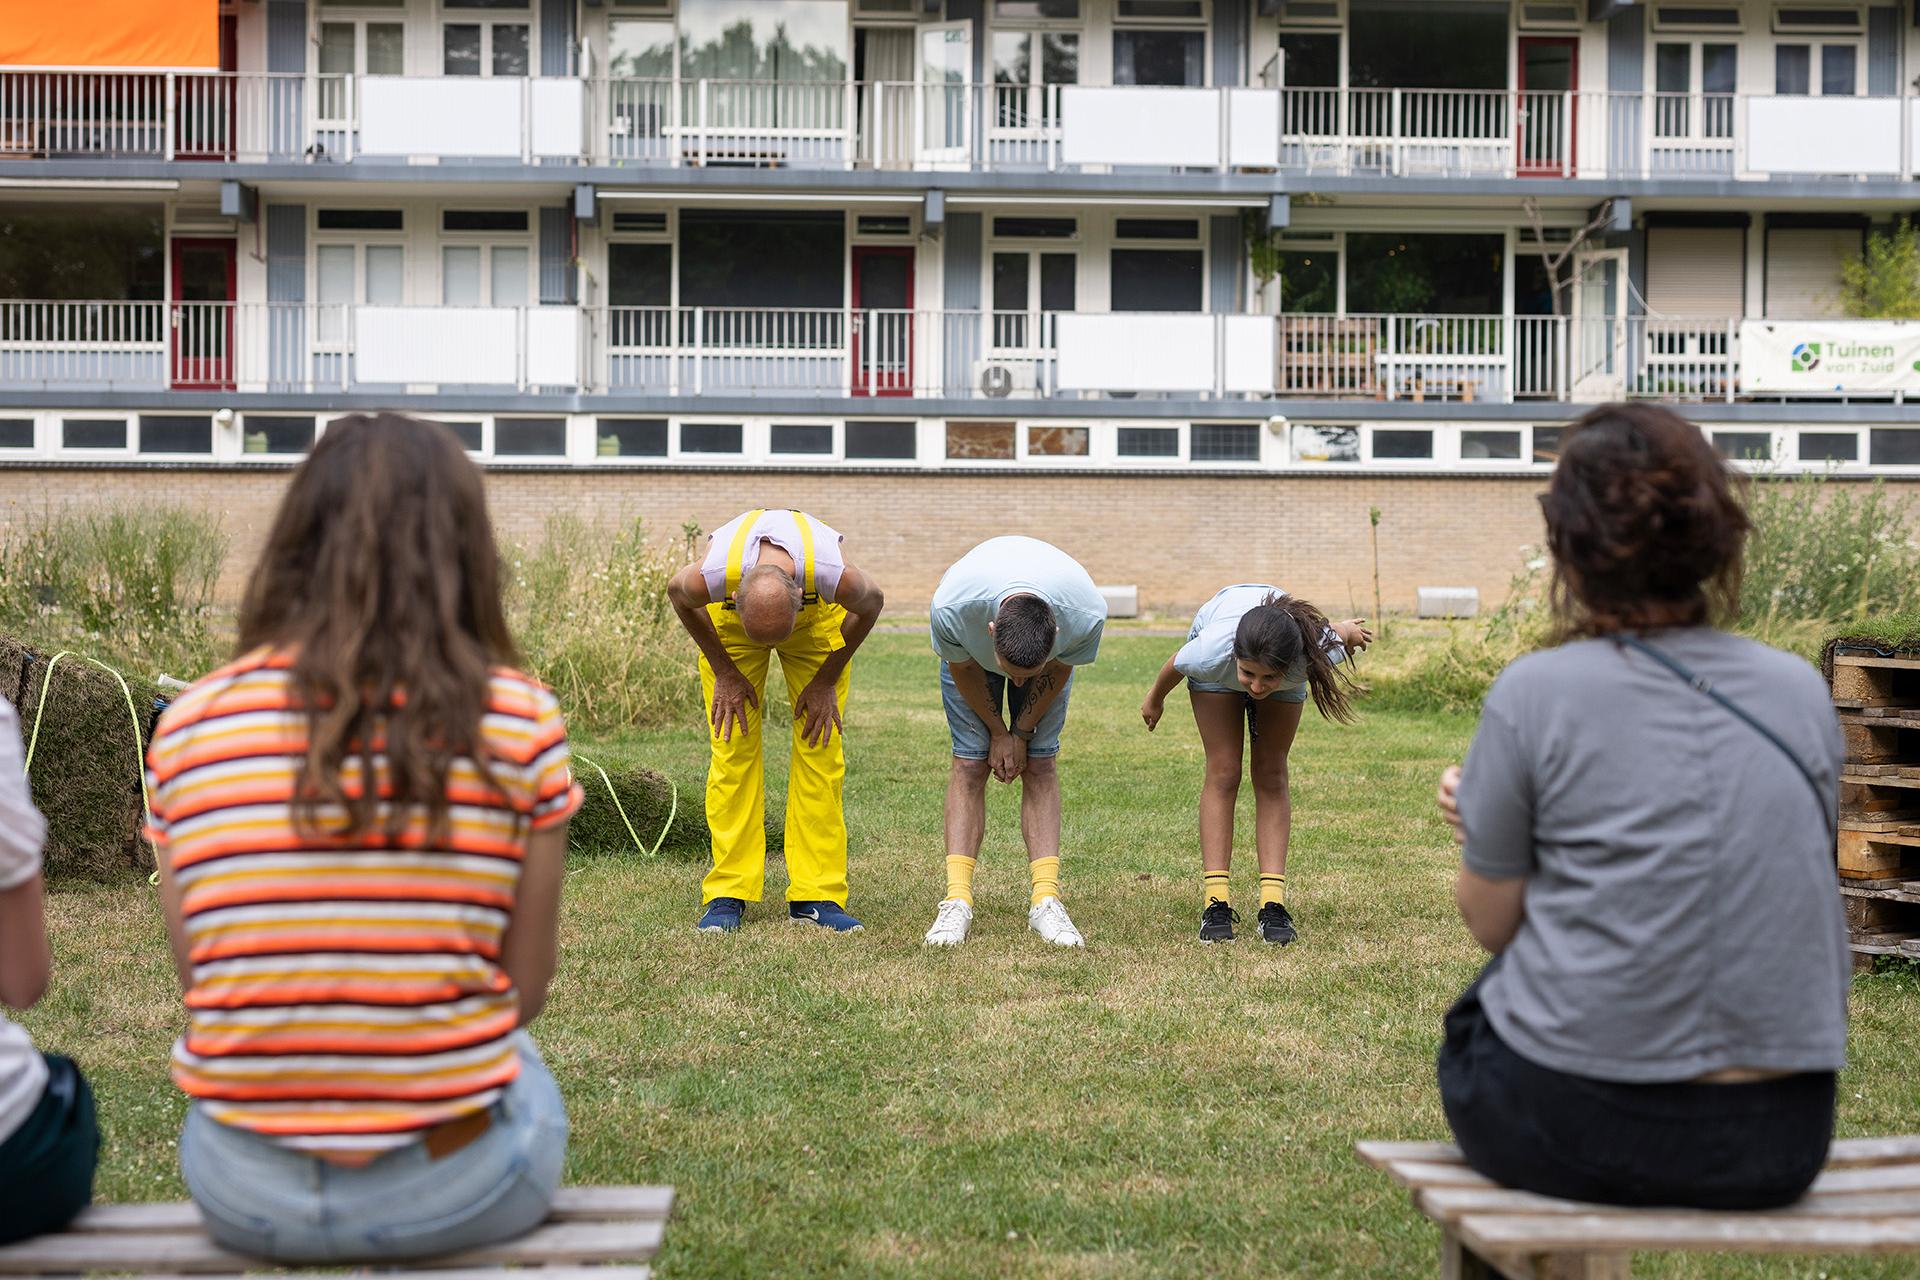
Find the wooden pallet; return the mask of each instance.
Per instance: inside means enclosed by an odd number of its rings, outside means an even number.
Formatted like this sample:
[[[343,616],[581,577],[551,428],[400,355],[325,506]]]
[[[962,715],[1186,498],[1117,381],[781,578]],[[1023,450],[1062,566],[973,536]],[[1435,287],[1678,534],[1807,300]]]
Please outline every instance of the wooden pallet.
[[[1906,948],[1920,936],[1920,826],[1920,654],[1885,654],[1842,651],[1833,656],[1831,691],[1846,742],[1846,760],[1840,786],[1840,820],[1835,853],[1836,870],[1851,904],[1867,900],[1876,904],[1870,916],[1850,908],[1850,937],[1857,963],[1868,964],[1873,956],[1911,954]]]
[[[649,1263],[659,1248],[674,1196],[670,1186],[568,1187],[558,1191],[549,1221],[528,1235],[500,1245],[401,1264],[386,1269],[431,1271],[433,1280],[513,1280],[505,1268],[532,1269],[530,1280],[649,1280]],[[0,1247],[0,1276],[71,1276],[94,1272],[124,1273],[140,1277],[237,1276],[266,1269],[270,1265],[221,1249],[205,1234],[198,1212],[189,1202],[97,1205],[83,1212],[66,1231]],[[278,1272],[295,1280],[338,1280],[337,1272]]]
[[[1657,1251],[1765,1254],[1920,1254],[1920,1135],[1835,1141],[1826,1167],[1804,1199],[1783,1209],[1758,1212],[1718,1212],[1672,1209],[1635,1209],[1579,1203],[1504,1188],[1471,1170],[1453,1145],[1433,1142],[1360,1142],[1355,1148],[1361,1160],[1410,1190],[1416,1207],[1442,1228],[1441,1274],[1449,1280],[1505,1277],[1509,1280],[1627,1280],[1632,1253]]]

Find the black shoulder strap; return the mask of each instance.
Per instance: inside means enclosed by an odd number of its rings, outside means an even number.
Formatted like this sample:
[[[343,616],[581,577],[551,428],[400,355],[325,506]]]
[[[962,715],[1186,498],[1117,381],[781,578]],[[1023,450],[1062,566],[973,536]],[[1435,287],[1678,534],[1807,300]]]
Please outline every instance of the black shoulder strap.
[[[1695,673],[1670,656],[1635,636],[1623,634],[1615,637],[1618,643],[1648,656],[1684,682],[1713,701],[1762,736],[1793,764],[1814,794],[1830,837],[1835,834],[1833,798],[1820,783],[1811,769],[1787,743],[1753,715],[1718,691],[1708,679]]]

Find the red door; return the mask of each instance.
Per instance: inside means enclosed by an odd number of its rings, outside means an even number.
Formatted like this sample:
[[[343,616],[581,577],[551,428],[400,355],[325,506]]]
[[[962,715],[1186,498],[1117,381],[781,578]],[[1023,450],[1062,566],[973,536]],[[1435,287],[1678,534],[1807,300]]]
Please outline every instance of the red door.
[[[219,16],[219,45],[220,75],[181,74],[175,78],[175,123],[174,154],[178,159],[228,161],[236,159],[237,105],[237,19],[236,15]]]
[[[234,386],[234,299],[237,245],[230,239],[175,239],[171,242],[170,375],[172,388],[186,390],[232,390]]]
[[[1576,167],[1575,148],[1578,102],[1578,37],[1522,37],[1518,43],[1519,90],[1518,94],[1516,171],[1522,176],[1571,177]]]
[[[851,384],[854,395],[907,396],[913,391],[914,250],[906,247],[857,247],[852,250],[853,331],[849,345],[853,369]]]

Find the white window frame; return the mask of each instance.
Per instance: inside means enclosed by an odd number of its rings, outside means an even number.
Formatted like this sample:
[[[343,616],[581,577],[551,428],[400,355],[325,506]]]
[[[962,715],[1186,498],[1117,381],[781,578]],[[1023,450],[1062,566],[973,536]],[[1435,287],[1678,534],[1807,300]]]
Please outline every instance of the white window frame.
[[[128,459],[140,456],[137,451],[138,435],[138,413],[112,413],[80,411],[71,413],[57,413],[52,420],[51,452],[58,457],[70,459]],[[65,440],[65,423],[70,422],[119,422],[123,429],[123,442],[118,448],[88,448],[69,446]]]
[[[668,461],[685,464],[712,465],[723,463],[743,464],[764,453],[765,429],[756,432],[756,425],[764,424],[765,420],[743,415],[688,415],[669,417]],[[737,425],[741,426],[741,449],[734,453],[687,451],[682,449],[682,429],[688,425]]]
[[[1852,473],[1867,470],[1870,441],[1865,428],[1800,428],[1787,432],[1792,438],[1792,457],[1782,462],[1782,466],[1789,466],[1802,470],[1824,472],[1830,470]],[[1799,443],[1808,437],[1851,437],[1855,443],[1854,457],[1850,460],[1836,461],[1813,459],[1801,459]]]
[[[672,464],[672,448],[675,436],[673,419],[667,414],[642,413],[612,411],[582,415],[586,437],[586,465],[601,467],[657,467]],[[635,419],[658,420],[665,424],[667,433],[667,453],[660,455],[600,455],[599,448],[601,419]]]
[[[1200,419],[1187,424],[1183,436],[1182,464],[1204,470],[1229,470],[1270,469],[1272,462],[1272,432],[1264,421]],[[1245,460],[1215,459],[1197,459],[1192,456],[1194,428],[1204,426],[1242,426],[1251,425],[1256,428],[1257,452],[1255,459]]]
[[[308,236],[312,251],[307,255],[305,295],[316,308],[324,305],[319,298],[321,248],[349,247],[354,249],[354,276],[353,295],[346,305],[350,309],[368,305],[367,295],[366,248],[371,247],[399,248],[401,253],[402,306],[414,305],[411,265],[407,251],[409,235],[413,225],[407,209],[401,206],[402,226],[400,230],[369,230],[321,229],[319,223],[320,205],[308,208]],[[353,325],[349,317],[337,339],[323,340],[320,335],[321,324],[316,310],[310,342],[312,351],[322,353],[351,352]],[[397,207],[390,203],[355,205],[337,205],[329,203],[325,208],[332,210],[359,208],[386,210]]]
[[[1113,279],[1113,251],[1118,250],[1171,251],[1200,252],[1202,259],[1201,277],[1202,297],[1199,312],[1174,314],[1208,314],[1211,306],[1211,249],[1207,215],[1203,213],[1188,216],[1176,210],[1139,213],[1118,212],[1111,223],[1112,233],[1107,240],[1105,268],[1111,309],[1111,294]],[[1193,239],[1122,238],[1119,234],[1119,224],[1122,219],[1128,220],[1179,221],[1195,221],[1196,233]]]
[[[891,417],[863,414],[851,421],[872,422],[879,421],[909,423],[913,429],[915,441],[915,455],[909,458],[875,458],[847,457],[846,452],[846,437],[849,420],[840,420],[837,438],[839,456],[846,465],[862,468],[925,470],[944,462],[944,420],[931,420],[908,416]],[[929,433],[939,444],[930,454]]]
[[[439,38],[433,42],[435,75],[446,76],[446,29],[453,25],[478,25],[481,29],[480,68],[478,79],[498,78],[493,71],[494,28],[498,26],[522,26],[527,29],[528,77],[538,76],[541,63],[539,14],[533,0],[527,0],[522,8],[513,10],[485,8],[465,9],[448,7],[443,0],[435,8],[432,33]]]
[[[1370,422],[1362,424],[1362,465],[1391,471],[1432,469],[1443,464],[1444,447],[1441,438],[1445,430],[1440,424],[1430,421],[1411,420],[1406,422]],[[1433,443],[1428,457],[1422,458],[1379,458],[1375,456],[1375,435],[1380,430],[1393,431],[1426,431]],[[1454,458],[1457,463],[1457,445]]]
[[[1043,469],[1062,469],[1085,468],[1095,465],[1098,448],[1096,441],[1099,431],[1095,424],[1084,420],[1068,418],[1016,418],[1016,463],[1021,466]],[[1031,453],[1030,436],[1034,430],[1050,428],[1083,429],[1087,431],[1088,451],[1081,455],[1052,455]]]
[[[1712,445],[1714,436],[1722,434],[1751,434],[1768,436],[1770,455],[1763,459],[1727,458],[1735,468],[1751,473],[1771,472],[1786,466],[1798,466],[1797,459],[1785,455],[1798,452],[1792,448],[1794,432],[1790,429],[1760,424],[1747,424],[1736,422],[1724,422],[1704,425],[1702,429]]]
[[[236,430],[239,451],[238,461],[245,466],[293,466],[305,459],[318,444],[326,421],[323,415],[307,412],[297,408],[247,410],[240,414]],[[251,420],[257,418],[281,418],[285,417],[306,417],[314,419],[314,434],[305,451],[298,453],[249,453],[244,446]]]
[[[1213,0],[1202,0],[1204,14],[1199,18],[1153,18],[1121,17],[1118,0],[1108,0],[1112,4],[1109,37],[1113,41],[1121,31],[1153,31],[1198,32],[1202,37],[1201,82],[1199,88],[1214,88],[1213,49]],[[1109,48],[1109,77],[1113,77],[1115,64],[1114,51]]]
[[[1122,420],[1107,424],[1094,435],[1095,456],[1103,466],[1136,469],[1164,469],[1184,467],[1188,460],[1188,446],[1191,424],[1186,422],[1170,423],[1147,418],[1137,420]],[[1119,431],[1129,428],[1169,431],[1175,433],[1176,451],[1170,456],[1122,455],[1119,450]]]
[[[1044,77],[1044,61],[1036,42],[1045,34],[1074,35],[1078,42],[1077,78],[1071,85],[1087,85],[1086,73],[1092,28],[1087,9],[1095,0],[1079,0],[1080,14],[1072,19],[1024,18],[1000,18],[993,13],[993,0],[986,0],[989,14],[984,39],[982,71],[990,96],[986,117],[989,138],[1036,140],[1049,136],[1062,123],[1049,112],[1058,100],[1055,91],[1069,82],[1053,82]],[[1023,85],[1001,85],[996,76],[995,43],[1000,34],[1021,35],[1029,41],[1028,64],[1030,79]],[[1024,89],[1028,97],[1026,125],[1000,124],[999,95],[1002,90]],[[1037,93],[1040,99],[1037,110],[1031,98]]]
[[[531,410],[490,415],[483,431],[484,454],[478,455],[489,463],[505,468],[528,467],[552,467],[572,463],[576,440],[572,415]],[[528,455],[518,454],[502,455],[498,453],[498,423],[501,418],[514,419],[532,419],[562,423],[563,435],[561,452],[555,454]]]
[[[309,41],[308,68],[312,75],[337,75],[350,73],[322,72],[319,67],[321,48],[321,28],[327,25],[346,25],[354,28],[353,76],[372,74],[367,71],[367,25],[373,23],[400,27],[402,36],[402,75],[406,74],[408,54],[412,49],[416,29],[409,26],[406,9],[359,5],[321,5],[314,19],[313,39]]]
[[[1774,80],[1769,92],[1773,96],[1802,97],[1862,97],[1866,94],[1868,72],[1865,36],[1818,34],[1802,38],[1797,35],[1776,40],[1772,46],[1774,61],[1768,69]],[[1808,92],[1804,95],[1781,95],[1777,87],[1777,61],[1779,49],[1801,47],[1808,50],[1809,63]],[[1854,51],[1854,87],[1850,93],[1842,95],[1829,95],[1825,93],[1823,70],[1824,51],[1830,47],[1847,47]]]
[[[1741,69],[1754,52],[1732,33],[1714,33],[1682,34],[1677,38],[1654,40],[1645,62],[1645,95],[1654,107],[1651,142],[1657,147],[1686,141],[1731,145],[1738,130],[1738,99]],[[1735,59],[1735,91],[1728,93],[1708,93],[1704,88],[1704,45],[1732,45]],[[1658,50],[1661,45],[1685,45],[1689,51],[1688,88],[1682,93],[1664,92],[1658,88]],[[1684,132],[1663,132],[1662,103],[1684,98],[1688,126]],[[1726,114],[1725,126],[1721,132],[1709,132],[1709,118],[1717,112]],[[1736,38],[1721,38],[1731,34]]]
[[[1575,0],[1516,0],[1513,11],[1516,31],[1525,32],[1542,31],[1579,33],[1584,27],[1583,13],[1586,7]],[[1529,19],[1526,12],[1529,3],[1560,3],[1574,12],[1574,17],[1564,20],[1540,19]]]
[[[803,415],[783,415],[766,419],[764,424],[765,460],[784,466],[806,467],[837,464],[844,460],[845,435],[844,422],[838,418],[823,422]],[[831,445],[826,453],[795,453],[777,452],[773,446],[773,429],[777,426],[824,426],[831,428]],[[748,440],[743,438],[743,447]]]
[[[479,247],[482,251],[480,277],[484,293],[478,307],[487,308],[520,305],[530,308],[540,305],[538,230],[538,211],[524,206],[459,202],[434,208],[433,237],[434,306],[452,306],[444,301],[446,284],[444,250],[449,247]],[[527,251],[528,271],[526,302],[521,304],[499,304],[493,298],[493,251],[497,248],[523,248]],[[446,230],[445,217],[450,212],[509,212],[525,214],[528,228],[523,232]]]
[[[982,359],[1033,360],[1043,365],[1051,348],[1033,341],[1045,325],[1041,306],[1041,278],[1040,255],[1049,252],[1070,254],[1075,260],[1075,313],[1084,312],[1083,301],[1090,244],[1085,215],[1067,215],[1075,224],[1074,234],[1069,237],[996,237],[994,233],[995,213],[987,214],[985,250],[983,254],[981,290],[985,323],[988,327],[982,347]],[[1000,253],[1021,253],[1028,256],[1027,344],[1016,348],[998,344],[994,317],[1014,312],[1000,312],[994,305],[994,257]],[[1038,213],[1037,218],[1062,216],[1049,213]]]
[[[1283,440],[1283,466],[1315,469],[1351,469],[1361,466],[1365,451],[1365,427],[1357,422],[1319,420],[1310,422],[1288,422]],[[1349,429],[1356,431],[1356,440],[1361,452],[1361,457],[1353,460],[1301,458],[1295,455],[1293,432],[1302,427],[1342,430]]]
[[[1018,403],[1010,401],[999,402],[983,401],[985,406],[980,411],[946,416],[937,420],[937,444],[934,461],[939,468],[966,471],[1019,466],[1023,445],[1025,420],[1015,410]],[[955,422],[966,424],[988,422],[1011,422],[1014,430],[1014,456],[1010,458],[952,458],[947,454],[947,434],[949,425]],[[1005,404],[1010,412],[996,414],[991,407],[995,404]]]
[[[1451,438],[1444,443],[1436,440],[1436,455],[1450,454],[1452,462],[1469,471],[1481,471],[1511,469],[1531,465],[1531,438],[1529,428],[1522,424],[1502,423],[1463,423],[1449,428],[1446,434]],[[1518,440],[1518,454],[1513,458],[1467,458],[1464,453],[1464,437],[1467,432],[1510,434]]]
[[[1344,36],[1346,31],[1348,14],[1346,0],[1328,0],[1336,6],[1336,13],[1330,17],[1314,15],[1301,16],[1291,5],[1284,6],[1278,21],[1278,30],[1283,31],[1311,31],[1324,32],[1337,30]],[[1342,57],[1343,76],[1345,61]]]
[[[1649,19],[1650,30],[1657,33],[1676,32],[1692,33],[1735,34],[1746,31],[1744,8],[1737,4],[1717,3],[1688,3],[1683,0],[1678,3],[1661,3],[1655,0]],[[1676,8],[1707,9],[1733,14],[1733,21],[1725,24],[1679,22],[1662,22],[1662,16],[1665,11]]]
[[[27,411],[16,412],[0,410],[0,418],[15,419],[24,419],[29,423],[30,441],[26,446],[12,446],[0,445],[0,457],[22,458],[43,453],[46,449],[48,416],[40,413]]]

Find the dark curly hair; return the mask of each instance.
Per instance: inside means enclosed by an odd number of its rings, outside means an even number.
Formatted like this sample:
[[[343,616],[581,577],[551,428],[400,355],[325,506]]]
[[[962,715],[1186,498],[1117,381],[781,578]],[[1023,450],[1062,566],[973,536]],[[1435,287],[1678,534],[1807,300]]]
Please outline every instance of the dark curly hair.
[[[1553,566],[1552,604],[1561,633],[1568,638],[1673,627],[1719,624],[1733,617],[1739,597],[1745,542],[1751,526],[1742,503],[1744,480],[1717,452],[1700,429],[1668,409],[1653,404],[1625,403],[1597,406],[1570,427],[1547,492],[1541,496]]]

